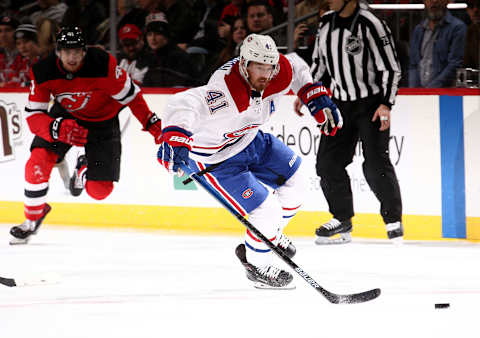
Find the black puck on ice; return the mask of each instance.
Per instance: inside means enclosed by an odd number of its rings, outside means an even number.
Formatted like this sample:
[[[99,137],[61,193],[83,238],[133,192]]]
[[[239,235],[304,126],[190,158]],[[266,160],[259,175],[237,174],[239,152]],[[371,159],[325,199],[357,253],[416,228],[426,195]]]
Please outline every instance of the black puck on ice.
[[[449,308],[450,306],[450,304],[448,303],[436,303],[435,305],[435,309],[440,309]]]

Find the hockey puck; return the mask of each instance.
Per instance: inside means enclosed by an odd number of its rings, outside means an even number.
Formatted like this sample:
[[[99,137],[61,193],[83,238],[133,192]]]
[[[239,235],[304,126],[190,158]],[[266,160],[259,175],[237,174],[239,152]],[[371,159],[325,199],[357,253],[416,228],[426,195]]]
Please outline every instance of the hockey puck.
[[[450,304],[448,303],[436,303],[435,305],[435,309],[440,309],[449,308],[450,306]]]

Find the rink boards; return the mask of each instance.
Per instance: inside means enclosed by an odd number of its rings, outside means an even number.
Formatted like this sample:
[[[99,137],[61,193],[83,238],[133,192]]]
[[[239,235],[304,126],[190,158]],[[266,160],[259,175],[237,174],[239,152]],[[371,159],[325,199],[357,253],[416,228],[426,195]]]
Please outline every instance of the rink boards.
[[[390,155],[402,190],[405,232],[406,239],[465,238],[469,240],[480,240],[480,160],[479,156],[480,136],[477,131],[480,126],[480,90],[428,90],[424,91],[402,90],[393,109],[390,145]],[[192,184],[184,186],[179,178],[170,176],[156,161],[157,147],[149,134],[141,131],[140,123],[126,110],[121,115],[122,124],[127,121],[122,137],[122,158],[121,177],[112,194],[105,201],[97,202],[84,193],[76,198],[69,195],[55,168],[50,183],[48,199],[53,208],[46,221],[47,224],[66,224],[88,226],[105,226],[156,229],[202,233],[241,233],[244,229],[228,212],[219,207],[215,200]],[[312,236],[316,227],[330,218],[315,170],[315,160],[320,134],[311,116],[298,117],[291,109],[295,96],[286,95],[276,107],[270,122],[262,128],[270,132],[294,149],[303,159],[309,186],[304,193],[305,205],[285,231],[291,235]],[[10,92],[3,90],[0,94],[1,147],[0,156],[0,223],[17,223],[23,220],[23,185],[24,165],[28,155],[32,136],[23,118],[23,108],[27,99],[27,93],[22,91]],[[379,214],[379,204],[368,186],[362,172],[362,150],[358,145],[352,164],[347,169],[350,174],[356,214],[354,220],[354,236],[362,237],[385,238],[385,228]],[[173,90],[148,90],[145,97],[151,109],[161,116],[161,112]],[[74,147],[66,156],[72,171],[79,149]]]

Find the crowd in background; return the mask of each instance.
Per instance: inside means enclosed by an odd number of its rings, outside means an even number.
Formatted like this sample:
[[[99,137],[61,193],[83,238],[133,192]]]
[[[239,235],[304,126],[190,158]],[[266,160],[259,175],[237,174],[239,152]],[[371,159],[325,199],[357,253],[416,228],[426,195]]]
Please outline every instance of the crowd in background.
[[[239,46],[248,33],[260,33],[286,21],[287,17],[287,0],[117,0],[117,18],[118,50],[116,55],[120,65],[125,68],[134,80],[142,86],[155,87],[190,87],[204,84],[215,69],[239,54]],[[428,11],[417,11],[414,16],[405,12],[385,11],[374,12],[390,25],[394,35],[402,71],[401,87],[451,87],[455,85],[455,71],[459,68],[470,68],[479,69],[480,13],[480,0],[466,0],[467,10],[439,11],[449,0],[424,0]],[[29,85],[29,70],[33,63],[54,50],[56,32],[60,26],[78,26],[82,28],[88,45],[110,49],[109,0],[86,0],[0,0],[0,87],[25,87]],[[317,14],[296,26],[293,37],[295,51],[310,64],[311,56],[319,19],[328,9],[328,0],[297,0],[295,12],[297,18],[311,13]],[[269,33],[274,39],[280,51],[287,52],[286,28]],[[436,28],[429,25],[437,11]],[[394,15],[398,24],[392,25]],[[408,3],[408,0],[400,0],[399,3]],[[447,42],[453,38],[454,44]],[[428,52],[431,57],[423,57]]]

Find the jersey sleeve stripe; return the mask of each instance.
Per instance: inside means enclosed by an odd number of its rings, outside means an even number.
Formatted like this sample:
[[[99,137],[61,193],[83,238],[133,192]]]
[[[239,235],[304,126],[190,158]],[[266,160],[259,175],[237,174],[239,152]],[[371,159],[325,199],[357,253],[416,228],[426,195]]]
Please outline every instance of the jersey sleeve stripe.
[[[129,88],[128,92],[123,96],[121,96],[118,98],[114,97],[117,101],[123,105],[126,105],[132,101],[140,91],[140,88],[129,78],[128,77],[129,83],[128,88]],[[118,93],[117,96],[119,95]]]
[[[132,84],[133,84],[129,76],[127,76],[125,80],[123,88],[117,94],[113,95],[112,94],[112,98],[118,101],[125,99],[128,94],[132,89]]]
[[[47,102],[42,102],[28,101],[26,106],[25,109],[26,111],[27,109],[30,111],[47,111],[49,103]]]

